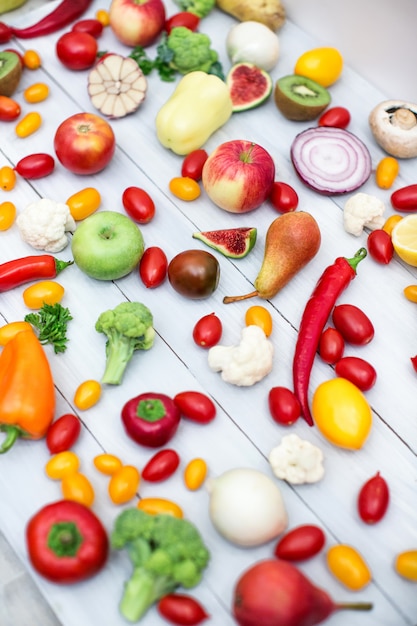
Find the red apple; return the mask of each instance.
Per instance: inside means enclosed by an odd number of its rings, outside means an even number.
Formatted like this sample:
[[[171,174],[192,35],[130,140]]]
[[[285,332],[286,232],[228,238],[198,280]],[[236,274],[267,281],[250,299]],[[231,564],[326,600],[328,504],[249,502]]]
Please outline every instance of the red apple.
[[[110,7],[109,14],[110,26],[116,37],[124,44],[131,47],[140,46],[145,47],[153,43],[164,29],[166,16],[165,6],[162,0],[112,0]]]
[[[272,157],[263,147],[248,140],[231,140],[220,145],[210,154],[204,165],[202,173],[202,184],[208,196],[218,207],[233,213],[243,213],[251,211],[259,207],[269,196],[275,177],[275,166]]]
[[[54,139],[54,148],[57,156],[62,165],[75,174],[88,175],[94,174],[103,170],[113,157],[116,145],[114,133],[109,123],[97,115],[85,112],[72,115],[61,123],[56,131]]]

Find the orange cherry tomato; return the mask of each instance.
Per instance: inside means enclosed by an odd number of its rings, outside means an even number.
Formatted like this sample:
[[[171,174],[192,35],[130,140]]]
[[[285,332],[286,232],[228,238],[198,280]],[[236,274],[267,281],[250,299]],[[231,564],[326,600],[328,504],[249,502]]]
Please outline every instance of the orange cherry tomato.
[[[192,491],[196,491],[201,487],[205,480],[207,473],[208,469],[207,464],[202,458],[193,458],[187,465],[184,471],[184,481],[187,488]]]
[[[145,511],[150,514],[168,514],[178,518],[183,518],[184,516],[181,507],[174,502],[170,500],[162,498],[155,498],[150,497],[146,498],[143,498],[138,502],[137,507],[141,510]]]
[[[133,499],[137,493],[140,481],[140,473],[136,467],[129,465],[123,465],[120,469],[113,473],[109,482],[108,489],[109,496],[113,503],[118,505],[127,503]]]
[[[352,547],[347,545],[339,544],[329,548],[326,557],[328,567],[331,572],[344,586],[353,591],[358,591],[362,589],[371,582],[372,576],[368,566],[361,555]]]
[[[95,468],[103,474],[111,476],[121,469],[123,465],[121,460],[117,456],[107,453],[103,453],[94,457],[93,461]]]
[[[417,550],[410,550],[401,553],[396,556],[394,566],[395,570],[399,575],[408,580],[413,582],[417,582]]]
[[[0,121],[12,121],[18,118],[21,112],[20,104],[8,96],[0,95]]]
[[[4,166],[0,168],[0,188],[4,191],[10,191],[14,189],[16,182],[16,174],[13,168],[9,166]]]
[[[16,126],[15,131],[17,136],[21,138],[25,138],[31,135],[39,129],[42,123],[42,117],[38,112],[32,111],[26,115],[20,120]]]
[[[390,235],[392,234],[393,229],[398,222],[404,218],[400,215],[391,215],[385,222],[382,228],[385,231]]]
[[[15,321],[0,327],[0,346],[4,346],[19,332],[26,330],[33,330],[32,326],[29,322],[23,321]]]
[[[169,183],[169,188],[172,194],[178,198],[185,201],[192,201],[198,198],[201,193],[201,189],[197,181],[187,176],[181,177],[174,177]]]
[[[74,472],[64,476],[61,483],[61,490],[64,499],[75,501],[89,507],[91,507],[94,501],[95,497],[93,486],[87,477],[83,474],[79,472]]]
[[[30,49],[25,51],[22,58],[24,67],[31,70],[35,70],[41,67],[42,64],[40,56],[35,50]]]
[[[96,211],[100,207],[101,201],[101,196],[97,189],[91,187],[87,187],[75,193],[66,200],[66,203],[74,220],[78,221],[84,219]]]
[[[273,326],[272,317],[269,311],[264,307],[259,305],[255,305],[250,307],[246,312],[245,317],[245,322],[246,326],[253,325],[259,326],[264,332],[267,337],[271,335]]]
[[[381,159],[377,165],[375,175],[376,179],[376,183],[379,187],[383,189],[387,189],[391,188],[399,172],[399,162],[393,156],[388,156]]]
[[[31,309],[40,309],[44,304],[53,305],[60,302],[64,296],[65,290],[63,286],[55,281],[49,280],[44,281],[40,281],[33,284],[26,288],[23,292],[23,299],[26,306]]]
[[[417,303],[417,285],[410,285],[405,288],[404,288],[403,292],[405,296],[408,300],[412,302]]]
[[[101,396],[102,389],[101,385],[98,381],[89,379],[83,382],[79,385],[75,393],[74,398],[74,403],[76,407],[80,410],[86,410],[92,407],[97,404]]]
[[[49,459],[45,467],[45,471],[48,477],[53,480],[62,480],[66,476],[74,473],[78,471],[80,464],[78,456],[72,450],[67,450],[56,454]]]
[[[7,202],[0,203],[0,231],[5,231],[9,229],[13,224],[15,220],[17,211],[16,210],[16,206],[11,202],[5,201]]]
[[[97,10],[95,17],[103,26],[104,27],[109,26],[110,22],[109,12],[105,10],[101,9],[102,10]]]
[[[26,88],[24,92],[23,91],[23,96],[26,102],[31,103],[38,103],[46,100],[49,95],[49,87],[46,83],[38,82],[40,83],[35,83]]]

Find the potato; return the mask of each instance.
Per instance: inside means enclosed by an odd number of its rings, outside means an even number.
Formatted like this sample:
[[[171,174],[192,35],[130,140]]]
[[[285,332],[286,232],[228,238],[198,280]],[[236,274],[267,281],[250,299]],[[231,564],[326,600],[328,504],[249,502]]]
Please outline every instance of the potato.
[[[241,22],[253,20],[262,23],[270,28],[274,32],[281,28],[285,22],[286,16],[285,9],[280,0],[216,0],[216,6],[221,10],[236,18]]]

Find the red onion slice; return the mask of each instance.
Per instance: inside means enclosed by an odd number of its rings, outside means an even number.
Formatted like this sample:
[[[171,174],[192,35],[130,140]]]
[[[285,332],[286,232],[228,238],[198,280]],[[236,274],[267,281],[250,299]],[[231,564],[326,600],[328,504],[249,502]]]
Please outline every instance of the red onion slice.
[[[369,151],[363,142],[349,131],[342,129],[330,127],[309,128],[297,135],[292,144],[290,154],[293,165],[300,179],[308,186],[318,192],[326,195],[347,193],[356,189],[365,183],[371,175],[372,169],[372,163]]]

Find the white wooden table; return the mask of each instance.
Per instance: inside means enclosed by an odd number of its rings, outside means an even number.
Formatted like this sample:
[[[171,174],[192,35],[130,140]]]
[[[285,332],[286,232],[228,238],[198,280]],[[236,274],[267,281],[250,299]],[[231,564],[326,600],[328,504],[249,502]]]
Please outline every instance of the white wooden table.
[[[76,387],[87,378],[100,379],[104,365],[104,337],[93,330],[98,314],[126,299],[142,301],[153,311],[157,338],[151,351],[135,355],[121,386],[104,389],[102,400],[93,409],[78,413],[83,425],[81,437],[74,448],[97,493],[93,507],[109,531],[120,509],[110,503],[106,492],[107,482],[93,467],[93,457],[103,451],[118,455],[125,462],[142,468],[153,452],[139,447],[127,438],[120,423],[120,409],[127,400],[142,391],[159,391],[172,395],[189,388],[210,394],[217,406],[217,418],[206,426],[183,422],[172,443],[181,456],[182,467],[196,455],[206,459],[211,477],[233,467],[253,467],[273,476],[267,460],[269,450],[291,431],[323,449],[326,473],[321,483],[293,486],[277,479],[289,514],[289,527],[315,522],[325,530],[328,544],[349,543],[363,554],[373,573],[373,582],[359,594],[347,591],[329,574],[324,552],[299,567],[338,601],[371,600],[375,608],[367,614],[340,612],[328,620],[329,625],[348,626],[353,622],[367,626],[414,626],[417,622],[416,585],[398,577],[392,566],[397,553],[417,548],[417,441],[416,376],[409,359],[417,353],[417,322],[415,306],[403,297],[403,287],[417,282],[417,270],[394,259],[389,266],[380,266],[369,257],[360,264],[357,278],[339,301],[359,305],[372,319],[376,331],[374,340],[364,348],[348,347],[348,353],[368,359],[378,370],[377,384],[366,394],[373,411],[373,429],[362,450],[351,452],[334,447],[301,419],[288,430],[273,423],[268,410],[268,392],[275,385],[291,386],[292,359],[302,310],[323,270],[339,256],[351,256],[366,243],[367,233],[357,238],[343,231],[342,212],[346,197],[324,197],[306,189],[297,178],[288,157],[292,138],[309,125],[289,122],[280,115],[271,98],[263,107],[236,115],[205,144],[209,152],[228,139],[248,139],[263,145],[275,159],[277,178],[294,186],[300,197],[299,209],[312,213],[322,232],[322,245],[315,259],[270,302],[259,301],[273,314],[274,369],[268,377],[251,388],[237,388],[222,382],[219,375],[208,370],[207,353],[193,344],[191,332],[196,320],[213,310],[221,317],[224,327],[223,344],[238,343],[246,309],[256,301],[223,305],[223,296],[250,291],[261,263],[266,230],[278,213],[267,203],[247,216],[231,215],[215,207],[203,193],[195,203],[177,201],[167,189],[170,178],[179,175],[182,159],[161,147],[155,135],[154,117],[175,86],[151,75],[147,99],[134,115],[112,123],[118,147],[110,166],[94,177],[73,176],[57,163],[53,176],[28,182],[20,178],[14,190],[0,197],[14,202],[19,210],[42,196],[62,201],[85,186],[96,186],[103,198],[101,209],[122,211],[121,194],[128,185],[144,187],[154,199],[157,209],[154,220],[141,228],[147,245],[161,245],[169,259],[182,250],[204,246],[192,239],[192,232],[248,225],[258,228],[258,242],[248,257],[236,262],[217,255],[222,270],[218,289],[208,300],[192,301],[180,297],[167,282],[156,290],[146,290],[135,273],[112,284],[91,280],[74,265],[58,277],[66,292],[63,303],[72,312],[67,353],[57,356],[47,347],[57,391],[57,415],[77,411],[72,401]],[[117,611],[123,585],[131,570],[126,556],[112,551],[105,570],[87,582],[73,586],[57,586],[38,577],[28,562],[24,538],[26,522],[42,505],[61,498],[59,485],[45,477],[44,466],[50,456],[44,442],[20,441],[0,459],[0,528],[4,536],[3,562],[6,569],[20,574],[13,616],[7,602],[0,604],[0,623],[27,626],[98,624],[120,626],[125,623]],[[256,561],[272,555],[275,542],[256,548],[240,549],[220,537],[209,520],[207,491],[188,492],[179,471],[164,484],[141,484],[140,496],[162,496],[175,500],[201,532],[213,555],[203,581],[192,593],[205,605],[214,626],[232,626],[231,605],[233,587],[240,573]],[[0,165],[17,162],[22,156],[36,152],[53,152],[53,138],[58,124],[73,113],[92,110],[86,88],[86,72],[73,73],[63,68],[53,52],[59,33],[40,39],[15,42],[16,47],[37,49],[43,60],[42,68],[34,72],[25,71],[16,96],[25,111],[35,107],[24,104],[22,91],[37,80],[47,82],[52,92],[48,100],[36,106],[45,121],[39,131],[25,140],[16,138],[13,123],[0,125]],[[349,129],[367,144],[375,167],[383,154],[372,138],[367,121],[370,109],[386,97],[346,66],[340,80],[331,88],[332,104],[348,106],[352,119]],[[356,512],[356,496],[361,485],[378,471],[388,480],[392,502],[384,520],[372,528],[361,523]],[[281,56],[272,78],[290,73],[299,54],[316,45],[314,40],[289,20],[280,33]],[[234,20],[216,10],[202,24],[227,70],[229,66],[224,39]],[[23,286],[0,295],[0,324],[22,319],[27,312],[22,297]],[[0,234],[0,262],[33,253],[14,227]],[[403,161],[395,188],[416,182],[416,160]],[[332,369],[316,358],[311,380],[311,393],[319,383],[334,376]],[[390,192],[377,189],[372,176],[361,190],[379,197],[386,203],[386,216],[391,215]],[[127,52],[107,29],[100,41],[100,49]],[[27,25],[51,9],[51,3],[15,20]],[[165,623],[153,608],[141,623],[155,626]],[[86,17],[110,3],[94,1]],[[173,2],[166,0],[168,16],[178,11]],[[69,247],[56,256],[67,260],[71,255]],[[7,541],[22,564],[17,567]],[[30,591],[34,585],[40,590],[39,600]]]

